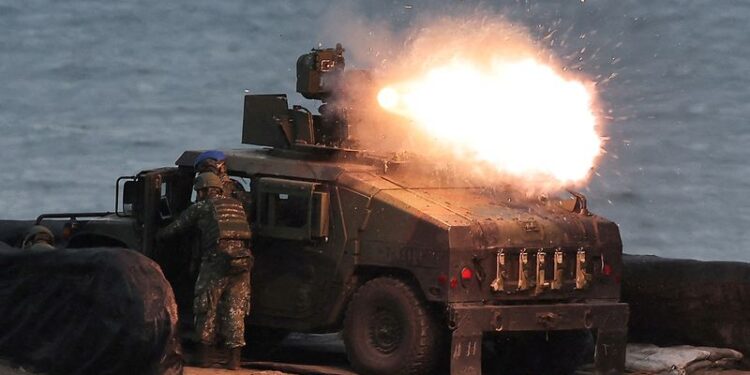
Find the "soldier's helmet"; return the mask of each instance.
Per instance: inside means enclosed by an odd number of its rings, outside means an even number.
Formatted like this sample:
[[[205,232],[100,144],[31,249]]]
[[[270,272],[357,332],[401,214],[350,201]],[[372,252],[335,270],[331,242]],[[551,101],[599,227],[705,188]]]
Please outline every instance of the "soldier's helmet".
[[[209,150],[203,152],[197,156],[194,162],[194,168],[199,171],[208,169],[210,167],[215,167],[216,163],[223,162],[227,159],[225,155],[222,151],[216,150]]]
[[[33,225],[28,231],[24,239],[23,243],[23,247],[26,248],[34,243],[39,241],[43,241],[48,243],[53,246],[55,241],[53,233],[46,227],[41,225]]]
[[[212,188],[223,189],[223,185],[221,179],[214,173],[209,172],[199,173],[195,180],[194,187],[196,191],[207,188]]]

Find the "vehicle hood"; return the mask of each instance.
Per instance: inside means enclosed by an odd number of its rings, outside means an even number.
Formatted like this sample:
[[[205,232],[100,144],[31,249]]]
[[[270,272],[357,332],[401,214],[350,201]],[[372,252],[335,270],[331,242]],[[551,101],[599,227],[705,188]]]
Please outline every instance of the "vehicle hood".
[[[356,188],[375,199],[380,199],[444,228],[450,232],[451,246],[481,248],[524,247],[570,247],[593,246],[597,243],[599,226],[615,225],[600,216],[572,212],[570,199],[530,197],[511,190],[497,190],[484,187],[411,187],[397,180],[370,174],[348,175],[357,179]]]

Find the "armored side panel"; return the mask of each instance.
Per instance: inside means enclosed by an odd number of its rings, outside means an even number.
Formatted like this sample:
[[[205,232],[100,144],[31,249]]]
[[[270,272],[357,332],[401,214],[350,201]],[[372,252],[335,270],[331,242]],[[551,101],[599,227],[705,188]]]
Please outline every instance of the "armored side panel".
[[[295,135],[294,142],[300,144],[316,144],[315,134],[314,119],[317,116],[313,116],[310,112],[302,110],[291,110],[289,113],[293,126],[294,124]]]
[[[287,99],[286,95],[280,94],[278,95],[245,95],[243,126],[242,143],[247,144],[251,144],[281,148],[289,148],[295,137],[295,130],[290,122]]]

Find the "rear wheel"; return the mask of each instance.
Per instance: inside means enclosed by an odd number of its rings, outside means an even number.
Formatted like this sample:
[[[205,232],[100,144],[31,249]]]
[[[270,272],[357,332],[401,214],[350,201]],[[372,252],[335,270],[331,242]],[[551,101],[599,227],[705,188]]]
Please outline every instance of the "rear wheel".
[[[421,296],[409,285],[403,281],[389,277],[383,277],[366,282],[355,294],[347,310],[344,325],[344,339],[349,360],[357,373],[368,375],[402,375],[431,374],[441,349],[441,328],[434,314]]]

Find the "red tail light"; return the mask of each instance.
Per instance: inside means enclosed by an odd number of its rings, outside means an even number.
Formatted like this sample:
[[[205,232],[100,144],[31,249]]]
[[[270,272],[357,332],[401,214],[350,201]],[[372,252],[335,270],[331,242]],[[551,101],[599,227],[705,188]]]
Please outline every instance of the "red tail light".
[[[448,281],[448,277],[445,275],[442,274],[438,276],[437,281],[439,285],[446,285]]]
[[[461,271],[461,278],[464,280],[469,280],[473,278],[473,271],[470,269],[466,267],[464,267]]]
[[[617,285],[621,283],[621,275],[617,274],[615,274],[613,269],[611,265],[605,263],[602,269],[602,273],[604,276],[611,277]]]

